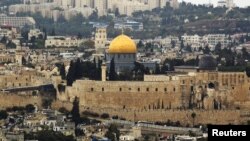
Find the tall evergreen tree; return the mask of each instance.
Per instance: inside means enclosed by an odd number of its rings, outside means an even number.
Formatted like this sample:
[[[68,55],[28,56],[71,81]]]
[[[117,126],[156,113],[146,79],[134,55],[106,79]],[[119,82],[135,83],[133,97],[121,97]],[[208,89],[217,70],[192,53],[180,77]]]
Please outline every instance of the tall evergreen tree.
[[[51,34],[51,36],[55,36],[56,34],[55,29],[53,27]]]
[[[156,74],[160,74],[161,73],[159,64],[156,64],[155,73]]]
[[[205,46],[204,50],[203,51],[204,54],[209,54],[210,52],[210,48],[207,46],[209,45]]]
[[[117,129],[117,125],[113,124],[111,124],[108,130],[105,135],[107,138],[111,139],[111,141],[118,141],[120,136],[120,132],[118,128]]]
[[[79,102],[79,98],[77,97],[76,96],[73,102],[73,105],[71,113],[72,115],[72,119],[75,123],[77,125],[79,123],[80,117]]]
[[[78,58],[75,64],[75,79],[81,79],[83,76],[83,71],[84,73],[83,67],[81,63],[81,60]]]
[[[76,72],[75,68],[75,64],[72,60],[70,63],[70,65],[67,76],[67,84],[68,86],[72,86],[72,85],[76,78],[75,77],[75,70]]]
[[[116,80],[115,64],[114,59],[113,57],[110,63],[110,67],[109,76],[109,80],[113,81]]]
[[[66,76],[65,65],[63,63],[60,68],[60,74],[62,79],[65,80]]]
[[[214,50],[215,54],[219,54],[221,51],[221,43],[219,41],[216,45]]]

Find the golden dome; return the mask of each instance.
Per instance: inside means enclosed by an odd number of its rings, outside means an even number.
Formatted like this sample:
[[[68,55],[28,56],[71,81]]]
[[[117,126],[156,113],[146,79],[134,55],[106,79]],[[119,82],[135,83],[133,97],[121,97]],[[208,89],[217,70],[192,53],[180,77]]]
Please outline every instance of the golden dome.
[[[137,48],[135,43],[131,38],[127,36],[122,34],[122,35],[117,36],[111,43],[109,47],[109,48],[108,52],[112,54],[115,53],[135,53],[137,52]]]

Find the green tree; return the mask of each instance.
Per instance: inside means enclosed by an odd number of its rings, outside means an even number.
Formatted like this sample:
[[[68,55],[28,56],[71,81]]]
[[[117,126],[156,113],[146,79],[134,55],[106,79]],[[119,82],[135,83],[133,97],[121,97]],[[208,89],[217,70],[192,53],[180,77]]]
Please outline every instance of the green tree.
[[[161,65],[157,64],[156,63],[155,74],[160,74],[161,72],[160,66]]]
[[[79,122],[80,118],[79,102],[79,98],[77,97],[76,96],[73,102],[73,106],[71,112],[72,115],[72,119],[75,123],[76,126]]]
[[[94,11],[89,17],[88,19],[91,21],[95,21],[98,20],[98,16],[97,11]]]
[[[196,113],[194,111],[191,115],[193,122],[193,128],[195,124]]]
[[[116,17],[121,15],[120,14],[120,13],[118,8],[116,8],[115,11],[115,15]]]
[[[64,63],[60,66],[59,70],[60,68],[60,74],[62,79],[65,80],[66,76],[65,66]]]
[[[50,35],[53,36],[55,36],[56,35],[55,28],[53,28]]]
[[[0,41],[0,43],[6,44],[7,42],[7,37],[4,35]]]
[[[250,76],[250,66],[247,66],[246,69],[246,73],[249,78]]]
[[[66,77],[67,81],[67,85],[69,86],[73,86],[72,85],[75,80],[75,72],[76,72],[75,68],[75,64],[72,60],[70,63],[70,65],[67,75],[67,79]]]
[[[35,133],[33,133],[25,134],[25,139],[28,140],[32,140],[47,141],[75,141],[74,137],[72,135],[68,136],[67,136],[60,132],[56,132],[49,130],[41,130],[43,131],[39,131]]]
[[[58,111],[65,114],[69,114],[70,113],[65,107],[61,107],[61,109],[60,107]]]
[[[81,79],[83,76],[83,70],[84,72],[82,65],[81,60],[78,58],[75,63],[75,71],[74,76],[75,80],[74,81],[77,79]]]
[[[221,43],[219,41],[216,45],[214,50],[215,54],[219,54],[221,51]]]
[[[211,51],[209,47],[207,46],[209,45],[205,46],[204,50],[203,48],[203,53],[205,54],[209,54]]]
[[[110,67],[109,76],[109,80],[111,81],[115,81],[117,79],[117,75],[115,69],[115,64],[114,59],[113,57],[110,63]]]
[[[35,108],[35,106],[31,104],[29,104],[25,106],[25,109],[27,113],[31,113],[34,112]]]
[[[53,101],[52,99],[43,99],[42,102],[42,107],[46,109],[50,108]]]
[[[4,110],[1,110],[0,113],[0,120],[5,119],[8,117],[8,113]]]
[[[107,138],[111,139],[111,141],[118,141],[120,136],[120,132],[117,127],[117,125],[113,124],[111,124],[108,130],[105,135]]]

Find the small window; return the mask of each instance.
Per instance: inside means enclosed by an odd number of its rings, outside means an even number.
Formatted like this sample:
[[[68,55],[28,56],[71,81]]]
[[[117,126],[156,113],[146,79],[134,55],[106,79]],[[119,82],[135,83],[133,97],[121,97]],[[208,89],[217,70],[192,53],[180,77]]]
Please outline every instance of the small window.
[[[149,88],[147,88],[146,90],[148,93],[149,89]]]
[[[156,88],[155,91],[158,92],[158,88]]]
[[[122,88],[120,88],[120,93],[122,90]]]
[[[129,92],[131,89],[132,88],[129,88]]]
[[[140,88],[138,88],[138,93],[140,90]]]
[[[164,91],[167,92],[167,88],[164,88]]]
[[[103,93],[104,92],[104,88],[102,88]]]
[[[91,88],[91,91],[94,91],[94,88]]]
[[[231,88],[234,90],[234,87]]]
[[[176,90],[174,87],[173,89],[174,93]]]

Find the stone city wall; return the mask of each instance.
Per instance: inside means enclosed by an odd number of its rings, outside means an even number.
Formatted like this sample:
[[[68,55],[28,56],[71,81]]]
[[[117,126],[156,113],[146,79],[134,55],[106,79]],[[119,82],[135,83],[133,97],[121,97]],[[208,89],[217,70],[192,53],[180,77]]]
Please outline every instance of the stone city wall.
[[[193,123],[192,113],[195,113],[194,123],[197,124],[239,124],[246,123],[248,119],[250,121],[250,117],[248,117],[242,118],[242,111],[238,110],[175,110],[167,109],[145,110],[138,110],[116,109],[96,109],[88,107],[85,107],[81,106],[80,109],[81,112],[85,111],[85,110],[97,113],[100,115],[104,113],[109,113],[110,117],[115,116],[121,117],[127,119],[125,120],[138,121],[158,121],[167,122],[168,120],[176,122],[179,121],[181,124],[186,126],[187,124],[192,125]],[[58,109],[61,107],[65,107],[66,109],[71,110],[72,108],[72,103],[69,102],[55,101],[52,105],[53,108]]]
[[[10,107],[17,106],[26,106],[27,104],[31,104],[36,105],[40,108],[41,108],[42,102],[42,97],[40,96],[23,95],[11,94],[6,94],[0,93],[0,108],[3,109]]]

